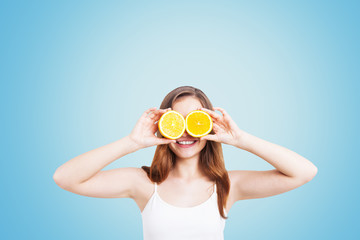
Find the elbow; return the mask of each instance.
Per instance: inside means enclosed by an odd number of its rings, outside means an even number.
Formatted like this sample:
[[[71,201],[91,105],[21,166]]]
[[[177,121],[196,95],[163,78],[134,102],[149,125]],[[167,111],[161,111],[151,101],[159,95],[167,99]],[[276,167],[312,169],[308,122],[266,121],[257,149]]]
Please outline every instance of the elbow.
[[[60,181],[60,177],[58,171],[55,171],[54,175],[53,173],[53,179],[57,185]]]
[[[305,181],[308,182],[312,180],[317,174],[318,173],[318,169],[314,164],[307,172],[306,174]]]
[[[60,174],[59,175],[58,171],[55,171],[54,175],[53,173],[53,179],[56,184],[61,187],[63,185],[62,182]]]
[[[53,175],[53,179],[54,181],[60,188],[65,189],[68,187],[68,183],[67,185],[65,180],[64,182],[64,177],[60,174],[59,170],[56,170],[54,174]]]

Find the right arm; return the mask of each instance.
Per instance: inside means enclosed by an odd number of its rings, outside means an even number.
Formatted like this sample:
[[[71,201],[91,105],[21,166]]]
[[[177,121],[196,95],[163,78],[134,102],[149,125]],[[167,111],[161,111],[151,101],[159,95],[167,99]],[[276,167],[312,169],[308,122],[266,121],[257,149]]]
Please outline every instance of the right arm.
[[[157,130],[157,124],[155,124],[166,110],[151,108],[145,111],[137,123],[131,134],[114,142],[82,154],[70,160],[58,168],[55,172],[53,177],[55,182],[62,188],[68,191],[78,194],[92,197],[111,198],[122,198],[127,197],[134,198],[136,194],[136,189],[147,176],[142,169],[133,167],[112,169],[113,170],[100,171],[106,166],[118,159],[137,150],[155,145],[163,144],[167,144],[174,141],[169,139],[159,138],[154,135]]]
[[[133,182],[131,178],[135,176],[136,168],[121,168],[104,171],[101,171],[104,167],[116,160],[139,149],[137,145],[127,136],[114,142],[90,151],[82,154],[72,159],[59,167],[55,172],[53,177],[55,182],[62,188],[71,192],[83,195],[95,197],[130,197],[131,183]]]

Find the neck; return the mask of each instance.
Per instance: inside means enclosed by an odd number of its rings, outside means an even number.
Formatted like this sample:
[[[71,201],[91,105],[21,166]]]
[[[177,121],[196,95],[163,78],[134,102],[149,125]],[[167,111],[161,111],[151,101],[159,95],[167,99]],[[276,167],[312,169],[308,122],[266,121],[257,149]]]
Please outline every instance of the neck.
[[[177,158],[176,163],[172,171],[171,175],[176,178],[179,178],[185,180],[192,180],[201,178],[205,177],[201,170],[199,162],[199,157],[195,157],[193,158],[183,159]]]

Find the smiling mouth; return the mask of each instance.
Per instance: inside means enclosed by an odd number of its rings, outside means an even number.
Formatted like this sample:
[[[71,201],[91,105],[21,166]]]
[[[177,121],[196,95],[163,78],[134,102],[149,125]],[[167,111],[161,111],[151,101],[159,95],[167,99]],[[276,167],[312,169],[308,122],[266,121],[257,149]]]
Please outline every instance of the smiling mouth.
[[[193,146],[198,142],[198,140],[195,140],[191,141],[177,141],[176,143],[179,147],[186,148]]]

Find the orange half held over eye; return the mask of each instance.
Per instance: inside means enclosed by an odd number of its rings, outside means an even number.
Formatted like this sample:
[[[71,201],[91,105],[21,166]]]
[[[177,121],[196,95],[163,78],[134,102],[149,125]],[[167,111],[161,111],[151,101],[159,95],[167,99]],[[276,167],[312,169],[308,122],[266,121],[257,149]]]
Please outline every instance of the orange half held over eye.
[[[187,115],[185,120],[186,124],[186,130],[188,134],[194,137],[202,137],[210,133],[212,129],[213,125],[213,123],[212,119],[210,115],[204,111],[200,110],[194,110]]]
[[[161,134],[163,136],[169,139],[177,139],[181,137],[185,131],[185,119],[179,112],[172,110],[169,111],[165,112],[161,117],[158,122],[158,127]]]

